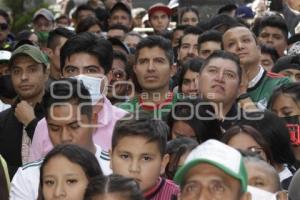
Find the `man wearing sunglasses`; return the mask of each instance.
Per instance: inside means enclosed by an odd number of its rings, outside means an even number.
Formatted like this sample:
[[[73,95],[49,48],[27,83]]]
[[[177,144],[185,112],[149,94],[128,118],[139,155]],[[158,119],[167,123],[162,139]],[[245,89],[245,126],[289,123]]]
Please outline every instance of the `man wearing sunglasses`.
[[[0,9],[0,49],[3,50],[11,50],[13,41],[13,38],[11,34],[10,33],[9,25],[10,23],[10,19],[8,13],[3,10]]]

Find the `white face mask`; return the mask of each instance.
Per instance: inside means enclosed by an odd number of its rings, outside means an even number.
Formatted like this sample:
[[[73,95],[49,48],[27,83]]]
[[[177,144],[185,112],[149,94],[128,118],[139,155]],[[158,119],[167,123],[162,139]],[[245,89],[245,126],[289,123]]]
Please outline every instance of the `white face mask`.
[[[104,77],[98,78],[100,77],[93,77],[85,75],[80,74],[80,75],[74,77],[72,78],[76,78],[78,80],[82,81],[84,85],[88,90],[90,94],[92,102],[92,105],[96,105],[95,104],[100,101],[99,100],[103,99],[103,95],[101,91],[101,87],[104,81]]]

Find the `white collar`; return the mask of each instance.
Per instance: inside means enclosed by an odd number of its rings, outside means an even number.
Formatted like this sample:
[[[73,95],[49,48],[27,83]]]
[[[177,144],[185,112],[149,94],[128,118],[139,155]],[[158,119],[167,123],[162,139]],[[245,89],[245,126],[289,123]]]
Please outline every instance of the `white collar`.
[[[250,81],[249,80],[248,87],[249,88],[251,88],[255,86],[259,81],[262,77],[265,70],[264,69],[262,66],[258,66],[260,67],[259,71],[255,77]]]

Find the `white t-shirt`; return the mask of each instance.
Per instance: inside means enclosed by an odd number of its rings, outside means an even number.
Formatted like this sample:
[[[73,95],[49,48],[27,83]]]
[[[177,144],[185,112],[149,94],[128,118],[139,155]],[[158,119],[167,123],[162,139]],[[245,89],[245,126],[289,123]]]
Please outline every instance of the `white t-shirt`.
[[[10,194],[10,200],[32,200],[37,199],[38,195],[39,184],[40,178],[40,167],[43,161],[43,159],[36,161],[27,164],[19,168],[13,178],[11,183]],[[108,175],[112,173],[112,171],[110,168],[110,161],[109,154],[106,152],[102,151],[100,147],[96,145],[96,151],[95,155],[101,167],[102,171],[104,175]]]

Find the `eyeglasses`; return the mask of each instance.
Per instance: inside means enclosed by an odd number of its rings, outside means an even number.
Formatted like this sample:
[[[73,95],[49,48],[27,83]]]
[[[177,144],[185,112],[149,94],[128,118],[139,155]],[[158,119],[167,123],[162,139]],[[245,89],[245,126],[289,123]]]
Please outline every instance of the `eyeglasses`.
[[[6,23],[0,23],[0,28],[3,32],[4,31],[8,29],[8,24]]]

